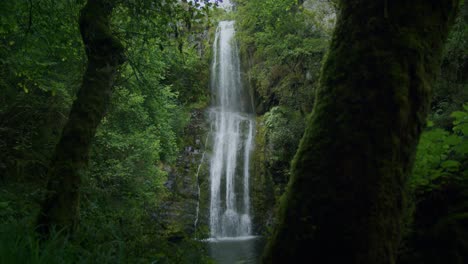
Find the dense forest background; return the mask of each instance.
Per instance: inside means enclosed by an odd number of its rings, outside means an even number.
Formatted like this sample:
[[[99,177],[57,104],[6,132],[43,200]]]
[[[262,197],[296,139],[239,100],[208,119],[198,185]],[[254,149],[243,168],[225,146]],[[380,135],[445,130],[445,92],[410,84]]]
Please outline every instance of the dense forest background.
[[[86,1],[21,0],[1,2],[0,10],[0,263],[120,263],[210,263],[206,248],[192,238],[206,238],[208,231],[205,216],[208,178],[202,176],[207,166],[199,167],[208,128],[204,117],[211,98],[209,84],[212,41],[217,22],[226,19],[236,20],[245,83],[254,94],[257,119],[256,146],[253,163],[252,194],[255,233],[268,237],[272,229],[279,201],[289,180],[291,163],[303,134],[308,114],[312,111],[323,60],[327,53],[336,18],[337,6],[334,1],[258,0],[236,0],[233,12],[226,12],[208,3],[204,5],[188,1],[119,1],[112,13],[112,33],[124,46],[126,61],[119,69],[108,109],[97,130],[90,153],[88,168],[82,176],[79,228],[70,236],[57,229],[47,241],[41,241],[34,232],[37,216],[46,193],[47,175],[53,153],[81,84],[87,60],[78,25],[79,15]],[[404,234],[398,263],[465,263],[468,259],[468,28],[468,5],[460,0],[460,10],[445,46],[438,80],[432,84],[433,97],[427,126],[419,143],[414,170],[408,182]],[[200,199],[201,218],[198,225],[194,224],[197,204]],[[197,193],[197,186],[202,186],[202,193]]]
[[[78,26],[78,18],[85,1],[46,1],[6,1],[1,3],[1,56],[1,115],[1,163],[1,263],[7,263],[122,262],[149,261],[155,258],[171,263],[180,262],[202,262],[204,255],[188,241],[175,244],[166,240],[177,228],[162,217],[164,205],[175,199],[165,185],[170,166],[174,166],[181,148],[186,144],[184,135],[193,112],[206,107],[209,103],[210,33],[215,23],[211,16],[211,5],[196,9],[193,4],[167,0],[165,5],[148,1],[128,1],[117,6],[112,15],[112,32],[124,44],[127,61],[120,69],[108,110],[97,131],[90,154],[89,167],[84,176],[81,188],[80,227],[74,235],[72,243],[64,243],[58,235],[45,246],[47,253],[42,254],[37,241],[33,237],[33,229],[41,202],[45,194],[47,171],[50,161],[86,68],[86,57]]]

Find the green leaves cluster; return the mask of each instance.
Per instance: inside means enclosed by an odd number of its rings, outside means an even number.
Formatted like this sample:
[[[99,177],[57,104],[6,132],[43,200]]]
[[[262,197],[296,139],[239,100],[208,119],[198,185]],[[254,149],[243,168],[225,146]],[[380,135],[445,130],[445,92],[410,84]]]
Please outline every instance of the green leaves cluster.
[[[82,4],[72,1],[54,1],[50,0],[38,1],[18,0],[20,1],[1,1],[0,6],[0,147],[0,174],[6,178],[22,177],[37,181],[43,179],[52,151],[68,112],[72,99],[80,84],[85,64],[84,52],[77,24],[79,12]]]
[[[15,94],[16,90],[10,91],[8,89],[20,89],[27,93],[34,89],[40,89],[44,91],[49,91],[55,94],[60,89],[65,91],[67,86],[76,86],[79,82],[84,64],[84,55],[81,40],[77,26],[70,26],[76,23],[81,6],[70,0],[58,1],[47,0],[43,1],[35,1],[22,0],[18,1],[7,1],[1,4],[0,35],[0,68],[3,76],[0,86],[10,92]]]
[[[453,121],[453,126],[452,131],[448,131],[441,128],[434,128],[433,122],[429,122],[429,130],[422,134],[418,147],[416,160],[412,178],[410,180],[410,187],[415,190],[424,191],[430,191],[447,182],[455,179],[468,181],[468,165],[466,161],[468,157],[468,104],[464,104],[463,111],[456,111],[451,114]]]
[[[84,191],[90,201],[83,206],[88,225],[93,226],[96,219],[112,219],[112,225],[123,228],[121,235],[127,240],[126,251],[131,258],[172,262],[181,257],[175,246],[165,240],[170,233],[165,223],[162,210],[171,195],[164,185],[167,179],[167,169],[174,165],[180,151],[180,145],[183,140],[183,131],[189,120],[192,107],[199,107],[207,104],[209,68],[205,50],[207,45],[204,35],[209,22],[206,17],[197,15],[200,10],[193,10],[189,4],[173,1],[151,4],[144,1],[129,2],[118,7],[113,17],[116,34],[123,37],[127,52],[128,63],[121,70],[121,78],[117,81],[115,90],[109,111],[98,130],[92,152],[88,181]],[[191,254],[194,260],[202,254]]]
[[[249,78],[254,86],[260,100],[261,110],[266,111],[274,105],[287,105],[298,111],[310,112],[313,99],[313,88],[318,78],[321,59],[326,49],[330,29],[323,20],[319,20],[319,10],[300,3],[295,0],[280,0],[278,1],[238,1],[238,18],[240,31],[239,36],[241,43],[242,53],[250,60]]]
[[[465,225],[468,218],[468,163],[468,104],[465,104],[462,110],[453,112],[450,116],[452,120],[453,127],[449,130],[436,127],[432,121],[428,122],[428,130],[422,134],[418,147],[414,170],[409,182],[410,203],[407,212],[406,224],[408,228],[401,252],[400,263],[465,263],[466,259],[468,230]]]
[[[266,137],[266,143],[268,152],[266,155],[270,161],[282,161],[286,163],[292,159],[295,153],[304,129],[303,117],[297,112],[291,112],[286,108],[277,106],[272,108],[271,110],[264,115],[264,121]]]

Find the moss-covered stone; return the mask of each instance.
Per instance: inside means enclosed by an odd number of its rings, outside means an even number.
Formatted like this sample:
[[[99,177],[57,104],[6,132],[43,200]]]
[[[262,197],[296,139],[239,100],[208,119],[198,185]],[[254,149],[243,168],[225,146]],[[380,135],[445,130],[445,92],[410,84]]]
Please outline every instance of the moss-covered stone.
[[[271,175],[269,173],[266,166],[266,159],[265,126],[262,115],[256,118],[255,150],[254,150],[252,164],[251,190],[252,212],[255,233],[263,234],[267,232],[267,228],[272,226],[273,213],[274,205],[275,205],[274,186]]]
[[[163,203],[161,217],[165,224],[164,227],[169,236],[182,233],[191,236],[195,234],[198,238],[204,238],[206,235],[209,204],[209,164],[208,155],[205,155],[206,147],[206,140],[209,130],[209,126],[203,109],[192,109],[190,120],[184,131],[183,143],[177,160],[175,165],[167,168],[168,174],[168,178],[166,186],[170,193]]]
[[[340,12],[327,59],[322,69],[321,84],[316,95],[316,103],[292,166],[292,174],[286,193],[282,199],[277,225],[265,251],[263,263],[299,263],[304,259],[319,263],[395,263],[399,240],[404,199],[405,182],[411,170],[416,147],[428,110],[431,88],[437,73],[443,45],[453,19],[458,1],[399,1],[342,0],[340,4]]]

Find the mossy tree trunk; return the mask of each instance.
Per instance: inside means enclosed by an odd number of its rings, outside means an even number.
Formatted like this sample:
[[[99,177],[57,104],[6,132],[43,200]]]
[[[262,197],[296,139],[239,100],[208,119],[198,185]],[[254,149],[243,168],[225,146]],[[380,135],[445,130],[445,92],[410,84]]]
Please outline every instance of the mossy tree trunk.
[[[431,88],[438,71],[442,49],[457,8],[458,0],[341,0],[339,6],[338,19],[328,55],[322,70],[320,87],[317,92],[316,103],[292,166],[292,176],[280,206],[277,225],[263,255],[263,263],[303,263],[304,259],[311,263],[357,263],[361,264],[394,263],[400,238],[402,213],[404,205],[405,182],[412,169],[416,146],[422,129],[425,124],[431,93]]]
[[[114,0],[88,0],[87,4],[82,8],[79,22],[80,30],[88,59],[86,71],[84,75],[82,85],[72,106],[67,123],[64,128],[49,169],[47,191],[46,197],[42,204],[37,223],[37,232],[47,236],[54,226],[59,229],[64,228],[69,231],[73,230],[77,223],[79,215],[79,190],[83,171],[87,166],[90,147],[97,128],[107,109],[112,91],[113,84],[117,74],[118,67],[124,62],[123,47],[119,41],[112,36],[110,29],[110,18],[114,4]]]

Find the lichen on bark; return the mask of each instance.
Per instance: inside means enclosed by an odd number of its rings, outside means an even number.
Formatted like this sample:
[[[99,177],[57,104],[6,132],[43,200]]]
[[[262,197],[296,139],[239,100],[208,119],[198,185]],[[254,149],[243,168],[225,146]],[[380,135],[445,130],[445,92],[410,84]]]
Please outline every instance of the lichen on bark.
[[[400,234],[401,221],[404,205],[405,183],[412,167],[417,143],[427,115],[432,85],[437,74],[443,46],[456,11],[458,1],[448,0],[387,1],[383,0],[341,0],[339,4],[339,15],[330,48],[324,65],[313,111],[307,123],[307,127],[292,165],[291,178],[279,209],[278,222],[265,250],[263,258],[263,263],[301,263],[302,258],[318,263],[358,263],[362,264],[395,263]]]

